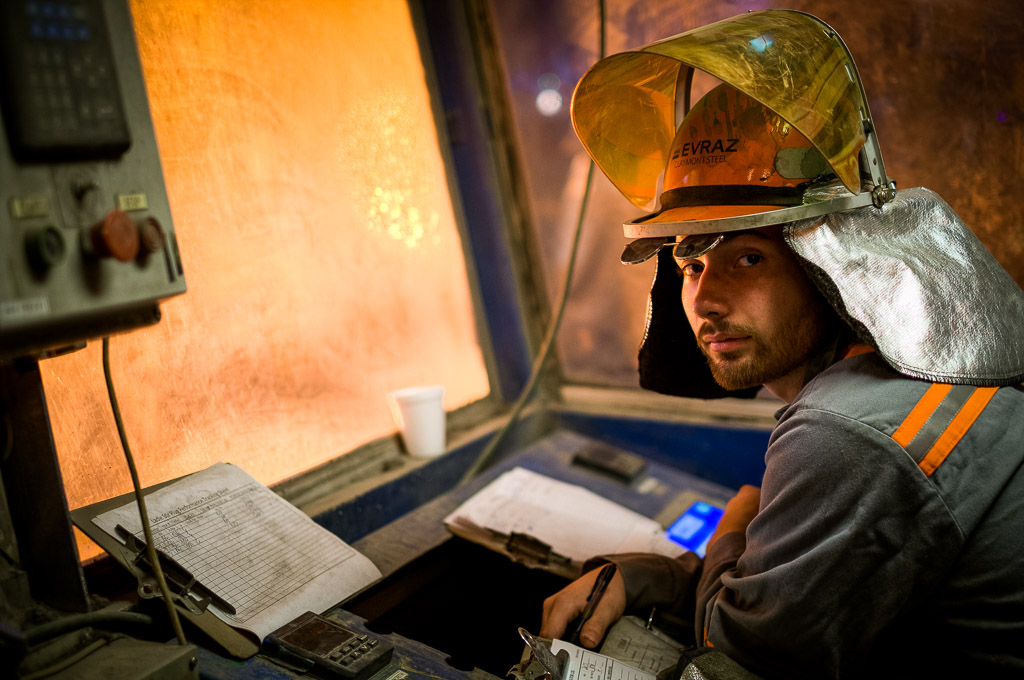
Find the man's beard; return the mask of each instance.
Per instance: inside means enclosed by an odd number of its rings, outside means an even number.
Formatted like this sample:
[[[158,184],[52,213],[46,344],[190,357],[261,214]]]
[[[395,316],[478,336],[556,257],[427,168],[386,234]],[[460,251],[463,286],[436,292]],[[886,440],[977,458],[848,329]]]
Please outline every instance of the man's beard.
[[[821,324],[821,315],[810,314],[788,319],[771,335],[767,336],[748,326],[725,323],[719,324],[704,322],[697,333],[699,349],[706,357],[713,377],[720,386],[728,390],[735,390],[764,385],[787,375],[807,363],[820,351],[827,334]],[[751,337],[751,343],[737,351],[712,353],[699,337],[714,333]]]

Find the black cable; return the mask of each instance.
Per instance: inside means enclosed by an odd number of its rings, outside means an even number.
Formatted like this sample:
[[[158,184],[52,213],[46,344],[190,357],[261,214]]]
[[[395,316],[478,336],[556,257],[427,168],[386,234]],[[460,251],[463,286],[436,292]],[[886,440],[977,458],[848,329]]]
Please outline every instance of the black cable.
[[[574,231],[568,264],[557,306],[557,310],[548,327],[539,352],[532,366],[530,375],[511,411],[507,422],[494,436],[463,475],[460,484],[467,482],[474,477],[489,464],[499,446],[518,420],[525,406],[532,396],[538,379],[551,352],[562,321],[577,260],[582,228],[591,190],[594,171],[594,164],[592,160],[589,165],[585,186]],[[604,57],[606,48],[605,39],[605,0],[598,0],[599,18],[599,60]]]
[[[86,627],[111,628],[122,629],[126,627],[151,626],[153,622],[152,617],[144,614],[131,612],[92,612],[83,614],[65,617],[36,627],[26,632],[25,640],[28,645],[35,645],[68,632]]]
[[[160,588],[174,632],[180,645],[185,646],[187,643],[173,601],[157,556],[147,509],[134,461],[125,431],[115,392],[109,364],[109,337],[104,337],[102,345],[102,361],[108,394],[118,432],[131,476],[135,495],[146,542],[147,556]]]
[[[62,658],[51,666],[27,674],[17,676],[19,680],[42,680],[68,668],[72,666],[88,656],[102,647],[110,643],[110,639],[102,638],[92,642],[92,643],[70,655]]]

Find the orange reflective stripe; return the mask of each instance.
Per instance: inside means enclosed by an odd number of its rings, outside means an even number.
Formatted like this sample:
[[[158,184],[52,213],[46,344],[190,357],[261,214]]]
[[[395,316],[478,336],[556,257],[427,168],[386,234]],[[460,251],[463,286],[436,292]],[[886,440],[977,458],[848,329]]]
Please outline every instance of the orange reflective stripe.
[[[871,346],[864,344],[853,344],[846,348],[846,350],[841,355],[840,359],[844,359],[862,354],[874,352],[875,350]]]
[[[918,465],[928,477],[938,468],[976,420],[999,388],[995,387],[981,387],[976,389]]]
[[[892,436],[899,445],[905,447],[910,443],[934,412],[953,386],[949,384],[933,383],[910,413]]]

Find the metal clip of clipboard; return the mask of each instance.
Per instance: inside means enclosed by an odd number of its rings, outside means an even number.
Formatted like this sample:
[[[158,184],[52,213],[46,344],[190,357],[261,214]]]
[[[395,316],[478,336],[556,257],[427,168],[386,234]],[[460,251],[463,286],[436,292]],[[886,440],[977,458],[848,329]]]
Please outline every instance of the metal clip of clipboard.
[[[211,603],[227,613],[236,614],[235,608],[209,588],[199,583],[191,572],[157,547],[155,551],[173,598],[195,616],[203,614]],[[121,550],[126,564],[138,581],[138,593],[143,599],[162,597],[148,554],[146,543],[123,526],[117,525],[117,533],[126,543]]]
[[[517,680],[563,680],[570,656],[564,649],[556,655],[550,651],[550,642],[536,638],[524,628],[518,628],[519,633],[526,644],[523,657],[520,663],[509,670],[507,674],[513,676]]]
[[[518,562],[533,566],[544,567],[558,574],[561,569],[571,569],[571,559],[553,551],[550,545],[534,537],[524,533],[512,532],[507,538],[504,547],[508,555]]]
[[[134,576],[144,591],[156,593],[157,589],[156,581],[145,554],[145,543],[135,538],[135,551],[128,547],[122,533],[114,535],[99,527],[93,520],[101,514],[123,506],[135,500],[134,494],[130,492],[117,497],[72,510],[70,514],[75,525],[109,554],[118,563]],[[217,616],[214,611],[200,602],[207,596],[200,585],[198,592],[194,586],[184,591],[192,593],[184,598],[172,595],[175,606],[183,620],[203,633],[209,640],[213,648],[231,658],[242,661],[258,654],[260,642],[255,636],[241,629],[234,628]],[[147,494],[174,483],[178,479],[165,481],[143,491]],[[160,560],[162,566],[168,565],[166,553]],[[175,586],[180,591],[189,582],[187,577],[180,586]],[[189,606],[188,600],[192,600],[193,606]]]

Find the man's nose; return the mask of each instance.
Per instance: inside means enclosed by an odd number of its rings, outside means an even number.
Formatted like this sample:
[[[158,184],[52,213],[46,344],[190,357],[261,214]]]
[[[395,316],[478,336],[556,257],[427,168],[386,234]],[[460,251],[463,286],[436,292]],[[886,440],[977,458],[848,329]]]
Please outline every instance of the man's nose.
[[[725,317],[729,311],[728,281],[718,270],[710,266],[706,266],[698,279],[693,297],[693,310],[700,318]]]

